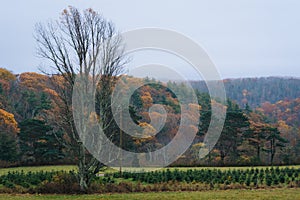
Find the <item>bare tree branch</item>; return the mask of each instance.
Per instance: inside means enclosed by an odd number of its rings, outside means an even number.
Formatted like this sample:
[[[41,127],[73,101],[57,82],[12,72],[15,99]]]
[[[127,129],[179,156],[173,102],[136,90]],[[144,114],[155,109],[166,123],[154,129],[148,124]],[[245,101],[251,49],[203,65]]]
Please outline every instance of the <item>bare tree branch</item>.
[[[72,110],[72,93],[75,82],[76,76],[85,76],[86,80],[92,80],[92,85],[86,85],[86,87],[90,86],[97,92],[95,97],[99,103],[98,108],[101,125],[103,130],[111,130],[114,121],[111,111],[111,96],[113,88],[118,76],[123,72],[123,66],[128,62],[124,57],[124,49],[121,36],[116,30],[113,24],[91,9],[87,9],[82,13],[72,6],[63,11],[59,21],[52,21],[45,25],[41,24],[36,25],[36,32],[35,38],[38,45],[37,47],[38,55],[52,63],[57,74],[51,76],[54,90],[58,93],[56,103],[59,109],[59,113],[54,113],[54,120],[52,120],[52,124],[63,130],[66,134],[67,138],[64,142],[65,146],[73,150],[78,159],[78,178],[82,191],[87,189],[91,179],[100,169],[103,165],[99,161],[88,154],[79,135],[75,127],[74,118]],[[86,131],[86,119],[82,119],[81,131]],[[95,136],[90,136],[89,139],[96,140]]]

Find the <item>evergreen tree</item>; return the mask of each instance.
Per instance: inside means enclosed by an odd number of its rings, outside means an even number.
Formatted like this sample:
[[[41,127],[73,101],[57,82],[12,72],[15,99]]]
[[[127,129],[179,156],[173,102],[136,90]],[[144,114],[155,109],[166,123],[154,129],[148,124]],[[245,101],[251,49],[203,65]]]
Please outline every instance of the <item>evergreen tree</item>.
[[[45,122],[38,120],[33,119],[29,119],[24,121],[20,123],[20,132],[19,136],[20,140],[20,147],[22,154],[22,158],[25,163],[49,164],[53,162],[57,161],[63,157],[62,147],[54,134],[50,134],[53,130],[50,126],[45,124]],[[62,139],[62,134],[55,134],[61,136]]]
[[[225,157],[230,156],[232,160],[236,160],[237,159],[239,155],[238,146],[240,146],[243,140],[245,131],[248,129],[249,125],[248,119],[244,113],[239,109],[238,105],[230,101],[228,101],[227,115],[225,121],[224,125],[223,130],[217,143],[215,147],[215,148],[219,150],[221,159],[221,164],[224,165],[225,163]]]
[[[284,138],[280,136],[280,133],[277,128],[269,126],[264,129],[264,133],[265,132],[267,136],[266,139],[268,143],[267,146],[266,150],[270,155],[270,164],[273,165],[274,158],[276,153],[278,149],[282,149],[288,141]]]
[[[4,161],[11,162],[17,161],[18,157],[18,153],[17,148],[16,139],[8,134],[4,132],[0,132],[0,160]]]

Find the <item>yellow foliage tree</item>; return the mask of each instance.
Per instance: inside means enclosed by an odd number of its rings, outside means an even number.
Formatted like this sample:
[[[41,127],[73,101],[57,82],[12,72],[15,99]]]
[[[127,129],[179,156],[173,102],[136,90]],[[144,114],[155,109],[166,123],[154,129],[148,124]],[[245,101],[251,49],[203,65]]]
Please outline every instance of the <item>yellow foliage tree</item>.
[[[18,124],[15,119],[13,114],[10,113],[2,109],[0,109],[0,130],[7,133],[11,134],[15,136],[19,131]]]
[[[43,91],[46,87],[47,89],[47,84],[49,81],[49,77],[44,75],[32,72],[28,72],[26,73],[22,73],[19,78],[20,82],[20,85],[26,88],[36,91]]]
[[[8,81],[12,81],[16,80],[16,76],[11,72],[4,68],[0,68],[0,79],[3,80]]]

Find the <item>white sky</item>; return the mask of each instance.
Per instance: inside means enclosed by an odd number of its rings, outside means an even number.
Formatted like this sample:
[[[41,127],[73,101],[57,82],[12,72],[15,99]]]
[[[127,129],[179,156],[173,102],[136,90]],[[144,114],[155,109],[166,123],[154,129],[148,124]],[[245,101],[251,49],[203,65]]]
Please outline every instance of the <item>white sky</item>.
[[[45,62],[35,56],[34,25],[38,22],[45,22],[49,19],[57,19],[62,10],[69,5],[82,9],[91,7],[113,21],[121,31],[147,27],[154,27],[170,29],[183,34],[191,38],[204,48],[218,68],[222,78],[264,76],[289,76],[300,77],[300,1],[296,0],[193,0],[180,1],[176,0],[153,0],[149,1],[133,0],[30,0],[7,0],[1,2],[0,11],[0,67],[5,67],[16,73],[27,71],[38,71],[39,64]],[[166,56],[159,58],[171,59]],[[174,65],[184,64],[179,62]],[[138,59],[143,60],[143,56]]]

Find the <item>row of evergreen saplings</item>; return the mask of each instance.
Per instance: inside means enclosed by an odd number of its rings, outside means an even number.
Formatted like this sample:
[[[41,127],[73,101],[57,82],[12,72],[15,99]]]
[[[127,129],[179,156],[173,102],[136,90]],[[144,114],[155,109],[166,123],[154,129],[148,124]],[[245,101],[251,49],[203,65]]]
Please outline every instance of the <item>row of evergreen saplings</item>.
[[[295,181],[300,182],[300,169],[290,168],[281,168],[278,167],[274,168],[268,168],[262,169],[255,168],[244,170],[239,169],[227,170],[212,169],[190,170],[185,171],[175,170],[168,170],[149,172],[137,173],[123,172],[121,176],[120,173],[114,173],[112,178],[120,178],[129,179],[140,182],[152,184],[159,183],[163,183],[171,181],[185,182],[187,183],[196,182],[208,184],[224,184],[228,185],[234,183],[244,184],[248,186],[252,185],[255,186],[261,185],[274,186],[281,184],[288,184]],[[105,176],[109,177],[111,175],[108,174]]]
[[[236,184],[247,186],[268,186],[289,185],[300,186],[300,169],[290,168],[275,168],[257,169],[253,169],[241,170],[237,169],[231,170],[227,170],[207,169],[182,171],[178,170],[169,170],[140,173],[135,173],[123,172],[121,177],[120,173],[106,174],[105,177],[98,177],[93,180],[89,193],[99,192],[102,193],[108,192],[161,191],[193,190],[206,189],[211,189],[221,184],[225,185]],[[75,171],[67,172],[59,171],[61,172],[32,172],[26,173],[22,171],[20,172],[10,172],[7,174],[0,176],[0,192],[8,192],[5,188],[9,188],[11,192],[48,193],[79,193],[80,189],[77,183]],[[117,178],[122,178],[130,180],[131,182],[117,181]],[[138,182],[136,184],[132,181]],[[140,183],[147,183],[145,185]],[[194,186],[196,188],[190,188]]]
[[[48,172],[50,171],[30,172],[18,171],[14,171],[12,172],[8,172],[7,174],[3,175],[0,176],[0,185],[4,186],[4,187],[13,189],[17,186],[20,186],[24,188],[30,188],[35,187],[47,182],[57,181],[57,179],[61,179],[61,177],[67,176],[71,176],[75,177],[75,172],[73,171],[68,172],[60,171],[54,171]]]
[[[35,186],[39,184],[44,181],[51,181],[54,175],[58,173],[59,172],[43,172],[45,171],[37,172],[30,172],[26,173],[22,171],[18,172],[18,171],[14,172],[7,172],[9,173],[1,176],[0,177],[0,184],[8,188],[15,188],[16,185],[23,186],[21,187],[28,188],[32,186]]]

